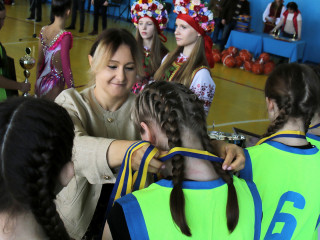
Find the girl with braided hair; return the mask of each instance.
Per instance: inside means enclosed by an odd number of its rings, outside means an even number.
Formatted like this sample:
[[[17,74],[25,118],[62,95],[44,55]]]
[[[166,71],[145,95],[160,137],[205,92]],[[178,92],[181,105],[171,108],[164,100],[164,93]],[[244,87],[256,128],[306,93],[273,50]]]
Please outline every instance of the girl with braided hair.
[[[73,141],[74,137],[73,124],[66,110],[58,105],[43,99],[27,98],[13,98],[0,103],[0,216],[0,239],[4,240],[15,239],[24,239],[41,240],[46,239],[69,240],[69,236],[57,211],[54,201],[57,193],[61,187],[67,185],[74,174],[73,165],[71,161]]]
[[[162,61],[162,64],[155,74],[154,79],[157,81],[175,81],[183,84],[192,90],[200,99],[204,101],[204,107],[206,114],[208,114],[215,92],[215,84],[211,75],[210,68],[214,68],[214,62],[212,52],[212,43],[211,39],[208,35],[214,28],[213,14],[209,9],[208,11],[207,3],[199,0],[177,0],[173,2],[175,3],[174,11],[177,15],[175,35],[176,39],[177,47],[174,51],[169,53]]]
[[[262,200],[263,216],[261,232],[261,239],[311,239],[316,232],[320,214],[320,192],[313,190],[320,185],[320,181],[318,176],[320,169],[320,154],[319,149],[309,143],[305,137],[311,120],[319,105],[319,83],[314,72],[307,66],[293,63],[279,65],[268,78],[265,87],[265,92],[268,114],[271,122],[263,139],[258,142],[257,146],[251,147],[245,150],[246,158],[245,168],[239,175],[247,180],[253,180],[256,184]]]
[[[145,189],[127,195],[117,200],[108,217],[108,223],[105,227],[104,239],[186,239],[189,235],[196,239],[259,239],[261,216],[261,202],[255,185],[239,179],[230,172],[223,170],[220,162],[203,160],[209,158],[212,147],[207,133],[206,118],[201,102],[194,93],[182,84],[160,81],[148,85],[137,97],[133,113],[136,124],[140,129],[142,139],[150,142],[160,150],[175,152],[169,159],[165,161],[167,172],[167,178],[161,180]],[[180,152],[188,150],[195,155],[185,155]],[[198,155],[194,154],[202,152]]]
[[[168,21],[168,14],[165,5],[160,0],[146,1],[139,0],[134,2],[131,8],[131,18],[133,22],[137,29],[135,37],[137,41],[139,50],[143,53],[143,69],[144,75],[140,77],[133,87],[132,90],[133,93],[137,94],[143,89],[146,84],[153,81],[153,77],[155,72],[157,71],[161,64],[161,61],[168,52],[168,50],[163,43],[167,41],[167,38],[163,35],[162,31],[166,28]]]

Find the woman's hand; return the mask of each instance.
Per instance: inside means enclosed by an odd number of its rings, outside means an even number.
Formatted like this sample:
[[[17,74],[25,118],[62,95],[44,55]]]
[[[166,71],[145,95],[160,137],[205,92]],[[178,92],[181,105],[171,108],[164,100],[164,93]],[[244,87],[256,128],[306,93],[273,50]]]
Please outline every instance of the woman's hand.
[[[226,159],[223,163],[222,168],[225,170],[229,170],[238,171],[243,169],[245,165],[245,156],[242,148],[234,144],[227,143],[223,141],[217,140],[212,140],[211,142],[214,148],[215,152],[221,158]]]
[[[150,145],[146,145],[133,152],[131,160],[132,168],[134,170],[138,170],[140,166],[143,156],[149,146]],[[163,164],[162,162],[158,160],[158,158],[160,154],[159,150],[154,156],[149,163],[148,170],[148,172],[153,173],[158,173],[160,168]]]
[[[107,152],[107,160],[110,168],[115,168],[121,166],[124,157],[127,150],[132,144],[136,143],[136,141],[116,140],[111,143]],[[131,160],[133,170],[138,170],[141,163],[142,158],[145,152],[149,145],[145,145],[133,152]],[[148,168],[148,172],[154,173],[158,173],[159,170],[163,163],[156,158],[160,155],[159,151],[150,162]]]

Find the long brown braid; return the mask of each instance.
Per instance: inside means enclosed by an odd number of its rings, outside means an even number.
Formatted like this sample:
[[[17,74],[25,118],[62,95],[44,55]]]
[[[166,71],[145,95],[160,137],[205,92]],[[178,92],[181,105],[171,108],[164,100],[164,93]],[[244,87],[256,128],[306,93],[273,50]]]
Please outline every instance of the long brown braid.
[[[197,96],[185,86],[179,83],[159,81],[148,85],[144,90],[137,98],[134,111],[134,116],[137,126],[142,122],[150,123],[155,121],[165,133],[168,138],[168,143],[169,149],[176,147],[182,146],[181,133],[182,129],[188,129],[200,140],[204,149],[210,152],[214,152],[207,134],[206,119],[202,101],[198,100]],[[182,188],[182,183],[184,179],[184,157],[180,155],[176,155],[172,160],[172,174],[173,188],[170,197],[170,207],[172,218],[184,235],[191,236],[191,232],[186,220],[185,209],[185,200]],[[228,184],[228,198],[226,212],[228,229],[231,233],[235,228],[238,222],[239,214],[239,210],[237,196],[232,177],[229,173],[223,170],[220,163],[213,163],[214,168],[219,176]]]
[[[47,101],[43,99],[25,98],[16,98],[0,103],[0,147],[1,151],[0,158],[1,165],[0,186],[0,212],[9,212],[12,217],[18,214],[28,211],[32,212],[36,220],[50,239],[65,240],[70,239],[62,221],[57,211],[54,201],[56,194],[56,188],[58,184],[58,177],[64,165],[71,161],[74,132],[73,123],[66,110],[55,103]]]
[[[267,137],[275,133],[285,125],[290,117],[303,119],[305,132],[306,132],[317,107],[318,101],[317,95],[319,92],[319,86],[317,83],[315,74],[310,67],[303,64],[292,63],[290,64],[280,64],[271,74],[267,80],[265,88],[265,96],[275,101],[279,110],[279,113],[275,120],[271,123],[263,137]]]

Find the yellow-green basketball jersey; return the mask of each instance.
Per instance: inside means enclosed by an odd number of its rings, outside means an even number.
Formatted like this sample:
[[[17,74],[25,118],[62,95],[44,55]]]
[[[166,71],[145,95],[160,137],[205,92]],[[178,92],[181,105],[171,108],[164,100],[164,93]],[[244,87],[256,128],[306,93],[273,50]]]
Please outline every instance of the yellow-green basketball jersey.
[[[122,207],[126,220],[131,239],[159,239],[163,240],[190,239],[208,240],[212,239],[219,240],[233,239],[238,240],[259,239],[260,234],[261,214],[261,200],[255,185],[251,182],[240,179],[234,176],[234,183],[237,193],[239,208],[239,221],[234,231],[230,234],[227,227],[226,210],[228,190],[228,186],[221,178],[216,180],[207,182],[183,181],[183,190],[185,197],[185,209],[187,222],[193,236],[189,237],[181,233],[180,229],[176,226],[172,218],[170,210],[170,195],[172,188],[172,181],[163,179],[145,189],[128,194],[117,201]]]
[[[306,136],[307,137],[307,141],[311,143],[313,145],[315,145],[319,150],[320,148],[320,136],[315,135],[313,134],[307,133]]]
[[[281,143],[273,141],[269,141],[260,145],[249,148],[245,150],[246,160],[245,169],[240,172],[240,176],[247,180],[252,180],[256,185],[262,201],[262,206],[263,216],[261,228],[261,239],[277,239],[282,240],[297,239],[301,240],[312,239],[318,224],[320,212],[320,191],[318,190],[320,185],[320,153],[317,147],[305,149],[290,147]]]

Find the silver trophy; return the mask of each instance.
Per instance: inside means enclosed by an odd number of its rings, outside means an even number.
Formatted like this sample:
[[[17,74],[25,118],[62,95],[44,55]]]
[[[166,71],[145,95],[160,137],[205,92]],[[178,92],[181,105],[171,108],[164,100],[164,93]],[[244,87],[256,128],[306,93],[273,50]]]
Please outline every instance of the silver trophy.
[[[30,56],[31,50],[31,48],[27,47],[25,51],[26,51],[26,55],[23,57],[21,57],[19,61],[21,66],[24,70],[25,81],[23,82],[27,83],[29,82],[28,78],[30,77],[30,73],[29,70],[33,68],[35,64],[35,60],[34,58]],[[25,97],[29,96],[30,94],[27,92],[26,92],[22,95]]]

